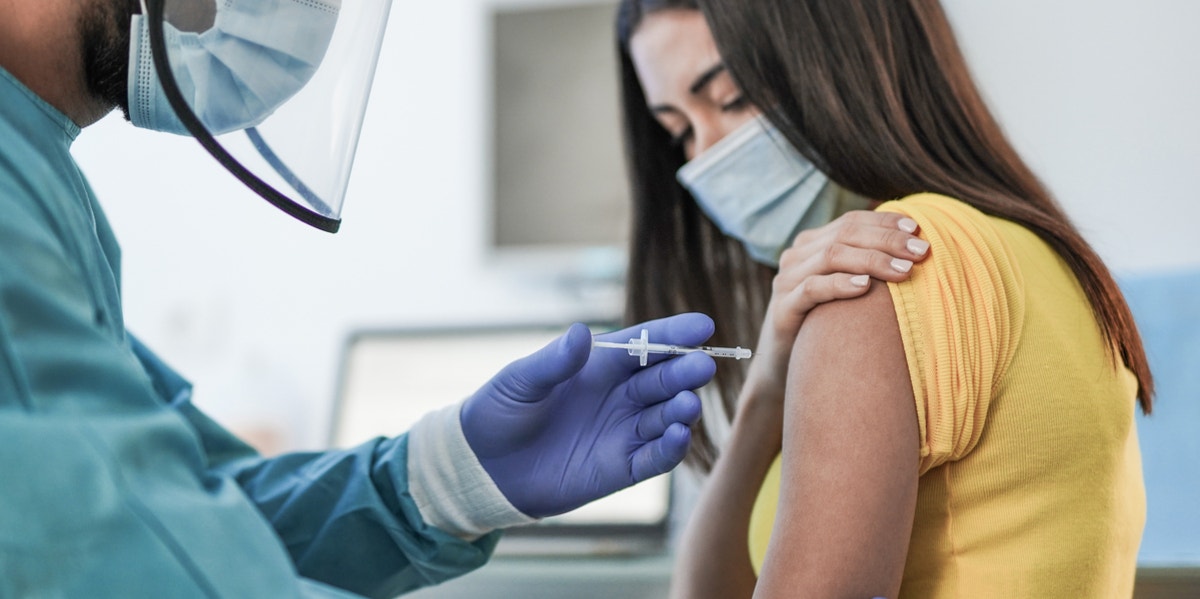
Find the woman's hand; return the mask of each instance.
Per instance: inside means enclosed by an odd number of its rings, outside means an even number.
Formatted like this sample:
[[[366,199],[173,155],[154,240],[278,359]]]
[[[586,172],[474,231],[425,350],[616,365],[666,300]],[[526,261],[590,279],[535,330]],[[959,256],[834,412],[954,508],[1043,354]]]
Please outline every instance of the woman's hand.
[[[824,226],[801,232],[790,247],[781,254],[779,271],[774,280],[772,294],[747,384],[756,394],[782,398],[784,382],[793,343],[806,316],[813,308],[822,303],[861,296],[869,290],[871,278],[891,282],[905,281],[911,274],[914,264],[928,257],[929,243],[917,237],[917,222],[898,214],[867,211],[851,211]]]

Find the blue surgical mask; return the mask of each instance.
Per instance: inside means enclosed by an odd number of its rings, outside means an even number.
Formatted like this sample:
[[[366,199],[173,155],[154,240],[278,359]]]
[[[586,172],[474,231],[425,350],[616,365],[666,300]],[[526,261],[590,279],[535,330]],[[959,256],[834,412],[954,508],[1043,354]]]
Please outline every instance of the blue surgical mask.
[[[196,115],[212,134],[220,134],[245,129],[259,124],[305,86],[319,66],[332,37],[341,7],[341,0],[224,0],[219,3],[214,25],[204,33],[181,32],[168,24],[164,24],[167,52],[172,72],[185,99]],[[135,14],[132,23],[128,95],[131,121],[140,128],[186,135],[187,131],[168,102],[154,66],[150,47],[149,18]]]
[[[797,152],[775,127],[762,117],[749,122],[727,136],[681,168],[677,174],[678,181],[688,189],[701,208],[724,233],[739,240],[755,261],[777,268],[780,255],[800,230],[823,225],[832,218],[836,202],[835,189],[824,174]]]

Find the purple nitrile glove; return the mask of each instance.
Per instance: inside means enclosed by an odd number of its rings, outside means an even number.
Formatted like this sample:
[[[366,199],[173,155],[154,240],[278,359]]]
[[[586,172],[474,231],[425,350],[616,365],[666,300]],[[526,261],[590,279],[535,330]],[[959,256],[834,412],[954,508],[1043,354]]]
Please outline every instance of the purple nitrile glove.
[[[537,518],[560,514],[670,470],[682,461],[690,441],[690,426],[700,418],[701,405],[693,390],[706,384],[716,371],[712,358],[699,352],[667,360],[657,355],[645,368],[625,352],[607,349],[591,350],[592,337],[586,325],[576,324],[557,340],[533,354],[510,364],[464,403],[460,415],[464,436],[482,465],[511,504],[525,514]],[[657,320],[597,338],[625,342],[645,327],[657,342],[680,345],[700,345],[712,335],[714,324],[708,316],[692,313]]]

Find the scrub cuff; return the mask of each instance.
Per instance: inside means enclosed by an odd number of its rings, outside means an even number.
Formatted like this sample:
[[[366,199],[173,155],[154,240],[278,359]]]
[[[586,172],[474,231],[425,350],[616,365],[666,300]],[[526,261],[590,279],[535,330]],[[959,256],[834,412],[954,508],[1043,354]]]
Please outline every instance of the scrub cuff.
[[[463,540],[472,541],[494,530],[528,524],[537,521],[513,507],[484,469],[471,449],[462,430],[460,417],[461,403],[425,415],[408,433],[408,454],[409,490],[425,522]]]

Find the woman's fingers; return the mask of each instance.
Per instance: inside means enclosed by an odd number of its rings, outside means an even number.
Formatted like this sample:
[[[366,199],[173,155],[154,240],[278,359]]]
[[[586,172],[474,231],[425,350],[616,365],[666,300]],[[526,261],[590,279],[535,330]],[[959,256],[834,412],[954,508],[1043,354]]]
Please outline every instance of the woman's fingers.
[[[776,279],[776,291],[785,292],[812,276],[836,273],[867,274],[882,280],[899,281],[907,278],[914,264],[924,259],[929,254],[929,244],[915,235],[916,222],[899,214],[855,211],[846,214],[826,226],[813,230],[802,232],[781,257],[779,274]]]
[[[899,214],[868,211],[851,211],[822,227],[801,232],[790,247],[781,254],[779,271],[774,279],[770,313],[775,325],[776,336],[793,337],[809,311],[822,303],[861,296],[870,288],[871,278],[891,282],[905,281],[911,274],[916,264],[928,256],[930,249],[929,243],[919,238],[919,226],[914,220]]]
[[[837,273],[828,275],[815,275],[808,278],[789,292],[775,298],[774,313],[779,330],[795,330],[808,312],[820,304],[834,300],[854,298],[865,294],[870,286],[870,277],[866,275],[857,275],[845,273]]]
[[[895,257],[918,261],[927,253],[928,245],[917,236],[917,223],[911,219],[898,214],[863,211],[851,211],[822,227],[800,232],[789,249],[803,258],[833,246],[841,245],[882,251]]]
[[[806,263],[793,267],[781,267],[777,277],[776,285],[784,289],[793,286],[810,277],[835,273],[866,274],[877,279],[896,282],[906,280],[910,274],[916,261],[911,259],[898,257],[883,251],[840,245],[829,247],[823,252],[809,257]]]

